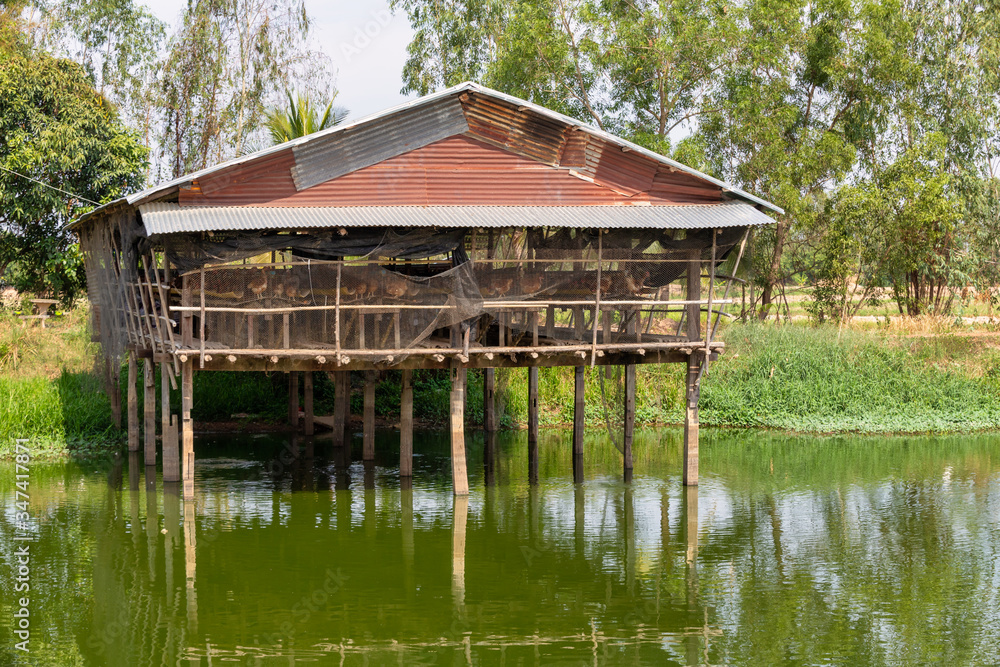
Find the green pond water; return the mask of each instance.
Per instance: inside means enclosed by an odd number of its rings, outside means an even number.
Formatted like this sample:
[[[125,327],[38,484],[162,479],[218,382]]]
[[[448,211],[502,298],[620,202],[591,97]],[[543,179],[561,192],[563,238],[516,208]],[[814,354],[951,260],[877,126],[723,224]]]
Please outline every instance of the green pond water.
[[[680,485],[680,432],[666,430],[638,433],[633,484],[621,482],[619,452],[596,432],[587,438],[583,484],[574,484],[568,431],[542,432],[539,485],[529,486],[525,433],[501,434],[488,466],[482,434],[469,434],[471,496],[465,501],[452,498],[446,434],[417,433],[412,488],[402,488],[396,471],[398,433],[379,433],[375,466],[360,462],[360,436],[349,456],[325,441],[272,436],[202,436],[197,441],[196,495],[191,503],[130,462],[30,464],[30,593],[16,593],[17,516],[14,463],[0,463],[3,565],[0,664],[56,665],[422,665],[920,665],[986,665],[1000,662],[1000,437],[816,439],[757,433],[703,430],[700,488],[688,490]],[[30,652],[16,650],[19,601],[29,596]]]

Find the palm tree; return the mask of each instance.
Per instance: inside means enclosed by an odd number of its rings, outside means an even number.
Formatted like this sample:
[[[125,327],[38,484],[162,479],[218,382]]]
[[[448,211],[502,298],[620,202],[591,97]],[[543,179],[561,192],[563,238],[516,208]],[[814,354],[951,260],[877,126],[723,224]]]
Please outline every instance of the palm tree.
[[[313,107],[309,98],[298,94],[294,98],[289,91],[288,96],[288,107],[284,109],[273,108],[268,111],[265,120],[265,126],[269,133],[274,144],[281,143],[338,125],[346,118],[349,112],[345,108],[332,106],[336,97],[336,91],[321,114]]]

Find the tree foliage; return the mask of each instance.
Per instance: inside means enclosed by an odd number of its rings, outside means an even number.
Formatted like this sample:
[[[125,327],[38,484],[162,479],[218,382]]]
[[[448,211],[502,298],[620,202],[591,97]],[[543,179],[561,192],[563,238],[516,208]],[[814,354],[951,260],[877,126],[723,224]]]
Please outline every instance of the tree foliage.
[[[293,98],[292,93],[287,93],[288,106],[284,108],[275,107],[268,110],[264,123],[273,143],[277,144],[308,135],[338,125],[346,118],[348,111],[341,107],[334,107],[335,95],[321,112],[313,106],[310,98],[300,94]]]
[[[488,0],[397,0],[392,6],[406,12],[416,31],[404,72],[404,90],[423,93],[470,78],[596,124],[767,198],[785,209],[776,224],[756,234],[753,271],[762,315],[775,312],[786,282],[816,279],[816,312],[825,316],[849,316],[851,309],[833,307],[836,297],[871,301],[887,287],[905,312],[941,311],[966,279],[998,283],[997,170],[1000,127],[1000,0],[751,0],[747,2],[630,0],[548,0],[501,3]],[[906,205],[871,232],[907,231],[891,253],[878,256],[879,267],[859,263],[856,240],[841,227],[876,206],[888,206],[888,197],[902,197]],[[847,273],[853,276],[850,290],[842,290]],[[903,193],[894,177],[911,186]],[[930,196],[938,184],[942,197]]]
[[[113,106],[93,88],[85,71],[79,64],[35,51],[22,41],[17,47],[0,52],[0,250],[0,266],[6,280],[22,290],[43,291],[69,298],[83,285],[80,258],[71,235],[63,226],[94,204],[112,200],[142,185],[147,153],[134,134],[121,124]]]
[[[309,26],[303,0],[192,0],[184,16],[182,28],[170,40],[160,80],[159,108],[164,134],[160,157],[171,175],[178,176],[240,154],[262,129],[270,101],[302,79],[308,79],[325,66],[321,59],[304,45]]]

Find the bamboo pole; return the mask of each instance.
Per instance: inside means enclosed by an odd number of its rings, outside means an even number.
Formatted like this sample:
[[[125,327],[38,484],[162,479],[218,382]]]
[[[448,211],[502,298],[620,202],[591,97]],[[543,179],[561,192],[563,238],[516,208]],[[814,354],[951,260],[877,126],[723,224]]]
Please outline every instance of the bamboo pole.
[[[130,351],[128,355],[128,372],[127,403],[126,408],[128,412],[127,417],[127,425],[128,451],[133,452],[139,450],[139,431],[137,392],[136,387],[137,375],[136,356],[134,351]]]
[[[375,450],[374,442],[375,418],[375,403],[376,373],[368,370],[365,374],[364,401],[363,426],[363,460],[368,461],[374,460]]]
[[[405,369],[402,373],[402,382],[400,428],[400,476],[404,478],[412,478],[413,436],[413,402],[412,371]]]
[[[461,368],[453,368],[451,372],[452,387],[451,394],[450,424],[451,428],[451,451],[453,486],[454,496],[465,496],[469,495],[464,433],[464,401],[465,370]]]
[[[193,362],[190,360],[182,365],[182,379],[181,383],[182,403],[181,423],[182,433],[182,461],[183,491],[185,499],[193,499],[194,491],[194,455],[192,411],[193,405]]]
[[[145,466],[155,466],[156,460],[156,411],[155,362],[151,359],[145,359],[143,364],[144,372],[144,460]]]

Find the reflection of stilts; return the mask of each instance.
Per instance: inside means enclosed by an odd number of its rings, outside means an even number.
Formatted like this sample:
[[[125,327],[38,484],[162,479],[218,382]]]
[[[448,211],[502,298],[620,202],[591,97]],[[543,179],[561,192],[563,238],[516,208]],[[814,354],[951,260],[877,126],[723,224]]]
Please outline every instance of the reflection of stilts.
[[[413,494],[412,485],[408,483],[400,489],[401,523],[404,587],[407,599],[413,601],[416,591],[414,576],[414,556],[413,511]],[[409,478],[404,478],[404,482],[410,482]]]
[[[157,546],[158,524],[158,513],[156,489],[156,474],[155,467],[147,466],[145,470],[146,521],[148,564],[150,581],[155,581],[156,576],[155,569]]]
[[[185,500],[184,505],[184,534],[185,556],[186,588],[188,631],[193,635],[197,635],[198,619],[197,597],[195,585],[196,573],[196,508],[193,500]]]
[[[496,483],[496,441],[497,437],[495,432],[489,431],[485,432],[484,453],[484,473],[485,483],[487,487],[493,487]]]
[[[699,599],[698,588],[697,552],[698,548],[698,490],[696,486],[685,486],[682,491],[683,497],[681,508],[681,520],[684,527],[684,535],[686,547],[686,581],[688,609],[692,610],[696,608]],[[685,638],[685,649],[687,664],[691,665],[700,664],[699,647],[699,633],[690,630]]]
[[[460,613],[464,613],[465,597],[465,556],[468,507],[468,496],[455,496],[453,508],[453,546],[452,579],[452,593],[456,608]]]
[[[138,491],[139,488],[141,459],[142,454],[138,451],[129,451],[129,462],[128,466],[129,478],[129,487],[130,491]]]
[[[167,600],[173,600],[175,595],[173,577],[174,568],[173,559],[176,543],[180,536],[180,486],[176,483],[164,483],[163,501],[164,505],[164,542],[165,564],[165,592]]]
[[[625,560],[626,588],[627,594],[631,597],[635,595],[636,566],[636,550],[634,504],[632,487],[628,485],[624,492],[623,504]]]

